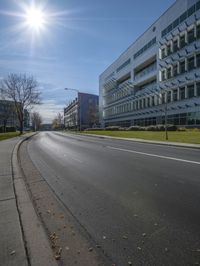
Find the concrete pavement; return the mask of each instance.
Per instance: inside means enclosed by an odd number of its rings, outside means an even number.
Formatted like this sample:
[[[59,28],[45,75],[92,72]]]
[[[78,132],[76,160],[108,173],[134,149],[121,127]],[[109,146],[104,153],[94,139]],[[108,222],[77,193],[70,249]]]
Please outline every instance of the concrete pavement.
[[[12,158],[12,153],[15,146],[20,139],[18,138],[13,138],[0,142],[0,236],[0,265],[14,266],[16,265],[27,266],[28,264],[21,226],[20,219],[17,207],[14,188],[13,183],[12,166],[11,162]]]
[[[0,142],[0,237],[0,265],[12,266],[30,266],[28,265],[38,266],[49,265],[53,266],[57,265],[54,259],[47,236],[40,221],[39,220],[32,204],[21,170],[19,166],[17,153],[20,143],[30,135],[26,136],[18,137],[6,140]]]

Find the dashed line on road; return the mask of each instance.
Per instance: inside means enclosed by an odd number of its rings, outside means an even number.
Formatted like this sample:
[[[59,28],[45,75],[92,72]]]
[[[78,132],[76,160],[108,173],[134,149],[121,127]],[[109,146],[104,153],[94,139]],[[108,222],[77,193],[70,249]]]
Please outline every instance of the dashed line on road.
[[[107,146],[107,148],[120,151],[132,153],[143,155],[154,157],[161,158],[161,159],[165,159],[177,161],[188,163],[200,165],[200,162],[196,161],[187,160],[178,158],[165,156],[161,155],[147,153],[131,150],[125,149],[113,147],[111,146]]]

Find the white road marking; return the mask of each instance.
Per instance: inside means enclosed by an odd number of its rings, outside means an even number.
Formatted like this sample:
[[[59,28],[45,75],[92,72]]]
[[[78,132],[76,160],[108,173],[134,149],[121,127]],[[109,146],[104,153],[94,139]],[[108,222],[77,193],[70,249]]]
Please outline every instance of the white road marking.
[[[178,158],[165,156],[153,154],[141,152],[136,151],[132,150],[130,150],[119,148],[114,147],[110,146],[108,146],[106,147],[114,150],[116,150],[126,152],[138,154],[154,157],[165,159],[177,161],[188,163],[200,165],[200,162],[196,161],[192,161]]]

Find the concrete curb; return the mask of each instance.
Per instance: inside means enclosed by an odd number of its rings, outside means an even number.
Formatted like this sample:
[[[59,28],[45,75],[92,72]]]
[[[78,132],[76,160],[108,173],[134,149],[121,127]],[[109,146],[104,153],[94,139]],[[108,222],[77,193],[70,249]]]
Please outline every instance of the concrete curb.
[[[32,266],[42,266],[46,265],[51,266],[56,266],[58,265],[53,257],[53,255],[48,238],[43,227],[42,223],[37,215],[32,202],[30,196],[28,192],[28,188],[24,180],[23,174],[19,164],[18,155],[18,151],[20,147],[23,142],[31,137],[36,134],[26,137],[18,142],[15,146],[12,155],[13,180],[13,183],[18,211],[22,233],[24,242],[27,260],[27,265]]]
[[[76,135],[81,135],[93,137],[104,139],[110,139],[123,140],[137,142],[151,144],[164,145],[169,146],[180,147],[187,148],[200,149],[200,144],[193,144],[185,143],[171,142],[155,141],[133,138],[127,138],[117,137],[102,135],[89,134],[81,133],[82,134],[76,133]]]

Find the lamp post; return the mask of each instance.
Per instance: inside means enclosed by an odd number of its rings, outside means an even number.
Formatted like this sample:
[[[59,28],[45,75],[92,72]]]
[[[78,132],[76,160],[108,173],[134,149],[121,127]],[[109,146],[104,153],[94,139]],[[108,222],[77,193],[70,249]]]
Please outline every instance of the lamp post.
[[[79,112],[79,130],[81,133],[81,96],[79,100],[78,98]],[[64,90],[70,90],[78,92],[76,93],[79,94],[80,93],[79,90],[72,88],[64,88]]]

